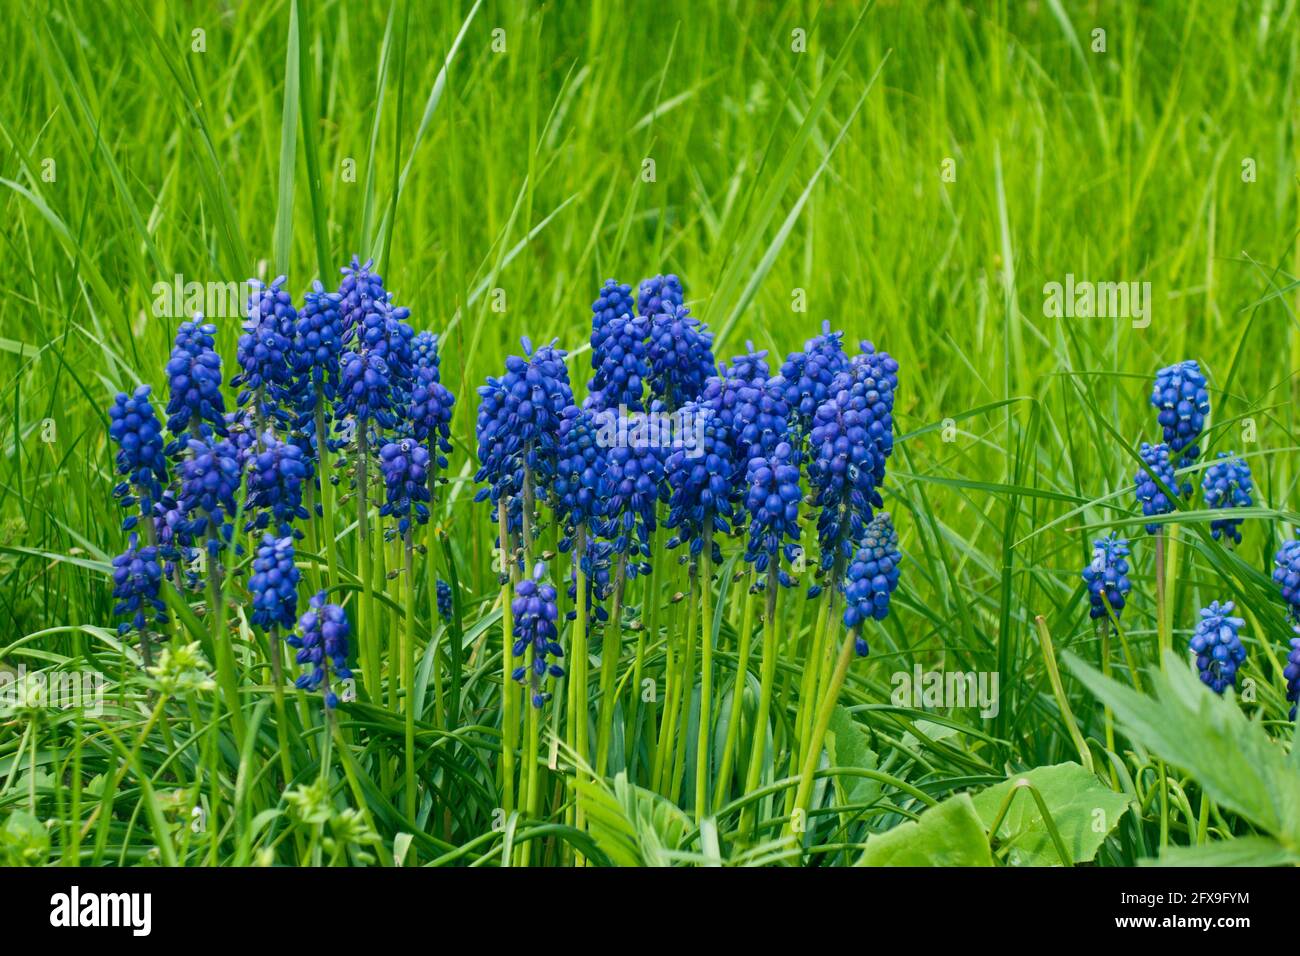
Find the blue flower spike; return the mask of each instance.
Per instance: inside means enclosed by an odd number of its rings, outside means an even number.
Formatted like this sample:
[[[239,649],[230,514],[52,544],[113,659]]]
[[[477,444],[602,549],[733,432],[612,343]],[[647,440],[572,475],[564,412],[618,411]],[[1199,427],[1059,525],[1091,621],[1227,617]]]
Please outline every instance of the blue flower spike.
[[[1235,686],[1237,671],[1246,658],[1246,652],[1238,634],[1245,622],[1242,618],[1231,616],[1235,608],[1234,602],[1214,602],[1200,612],[1201,619],[1190,641],[1190,650],[1197,655],[1196,662],[1201,680],[1216,693],[1222,694],[1227,687]]]

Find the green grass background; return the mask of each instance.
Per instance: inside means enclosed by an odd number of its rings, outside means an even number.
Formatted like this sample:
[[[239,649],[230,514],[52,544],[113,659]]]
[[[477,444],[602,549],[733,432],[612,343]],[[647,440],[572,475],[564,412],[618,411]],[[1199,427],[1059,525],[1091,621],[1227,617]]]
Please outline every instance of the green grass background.
[[[5,262],[0,312],[0,658],[61,663],[73,652],[67,628],[112,622],[106,560],[121,549],[105,409],[115,391],[148,381],[158,390],[176,322],[152,315],[154,282],[287,276],[296,296],[317,276],[333,287],[349,254],[370,255],[416,326],[443,334],[443,380],[458,394],[452,492],[442,512],[473,600],[492,598],[491,527],[471,496],[474,390],[525,334],[573,349],[576,383],[585,380],[591,302],[602,279],[680,273],[694,312],[714,329],[719,359],[755,345],[781,357],[830,322],[852,342],[869,338],[901,362],[896,449],[885,491],[908,559],[893,615],[845,692],[872,729],[897,742],[910,717],[868,712],[888,698],[889,673],[915,664],[1001,672],[1001,713],[987,724],[965,711],[949,716],[979,734],[905,753],[937,792],[1075,756],[1032,624],[1042,614],[1059,646],[1097,662],[1079,577],[1094,536],[1111,526],[1140,538],[1131,492],[1136,444],[1158,434],[1148,395],[1156,367],[1196,357],[1212,383],[1213,421],[1204,448],[1245,452],[1256,476],[1258,509],[1235,556],[1189,527],[1181,537],[1170,621],[1180,649],[1201,605],[1234,597],[1248,610],[1252,714],[1285,720],[1281,666],[1289,633],[1266,576],[1294,518],[1297,325],[1300,15],[1295,2],[898,2],[854,3],[338,3],[149,4],[39,1],[10,24],[0,82],[0,190]],[[1152,323],[1043,317],[1043,285],[1065,278],[1152,283]],[[1134,595],[1125,620],[1137,662],[1157,659],[1150,547],[1135,541]],[[22,756],[0,726],[0,810],[20,797]],[[1084,734],[1100,735],[1100,705],[1065,675]],[[223,320],[219,344],[230,368],[238,322]],[[806,31],[806,53],[792,51],[793,30]],[[1133,862],[1128,841],[1109,861]]]

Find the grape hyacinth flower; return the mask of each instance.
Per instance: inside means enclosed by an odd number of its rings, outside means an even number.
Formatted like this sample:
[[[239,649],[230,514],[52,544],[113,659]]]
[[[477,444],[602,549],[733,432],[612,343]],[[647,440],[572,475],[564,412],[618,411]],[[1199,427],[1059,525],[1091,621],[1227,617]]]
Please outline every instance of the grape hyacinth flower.
[[[558,612],[556,602],[557,593],[552,585],[544,582],[545,564],[539,561],[532,577],[526,577],[518,583],[511,607],[514,625],[512,655],[517,658],[524,656],[530,645],[533,651],[531,665],[525,664],[514,668],[512,675],[515,680],[529,687],[532,705],[540,709],[551,697],[551,693],[543,688],[543,681],[548,675],[555,678],[564,677],[564,670],[549,658],[563,658],[563,649],[556,641]]]
[[[349,649],[349,626],[345,610],[336,604],[327,603],[325,591],[320,591],[310,599],[310,608],[299,620],[300,635],[288,637],[288,643],[298,649],[296,663],[312,665],[312,670],[301,675],[294,683],[297,688],[311,691],[323,686],[325,706],[331,710],[337,706],[338,698],[332,689],[330,665],[334,665],[332,677],[345,680],[351,678],[352,674],[347,665]]]
[[[253,562],[253,572],[248,581],[248,589],[253,598],[251,620],[252,624],[268,632],[278,629],[291,630],[297,618],[299,571],[295,564],[294,539],[290,536],[277,537],[267,532],[258,547]]]
[[[833,391],[837,392],[845,388],[855,391],[859,394],[868,420],[867,429],[876,450],[873,479],[877,488],[883,484],[887,459],[893,454],[893,412],[898,381],[899,363],[886,352],[878,351],[870,340],[862,340],[860,344],[860,352],[850,360],[848,368],[838,374],[833,385]]]
[[[117,472],[126,479],[115,487],[113,494],[123,508],[140,507],[124,519],[122,527],[125,531],[135,527],[140,515],[150,516],[156,503],[161,500],[168,479],[161,425],[150,402],[151,388],[147,385],[139,385],[132,394],[118,393],[109,411],[109,436],[119,446],[116,458]]]
[[[451,587],[445,580],[438,578],[436,582],[436,603],[439,616],[445,623],[450,623],[453,616],[453,597]]]
[[[750,516],[749,537],[744,559],[753,563],[757,572],[762,573],[783,552],[788,561],[793,561],[797,554],[799,536],[798,509],[801,501],[799,452],[788,442],[782,441],[770,457],[755,457],[749,460],[746,478],[748,489],[744,503]],[[791,586],[795,583],[783,569],[778,571],[778,579],[783,586]]]
[[[641,281],[638,291],[637,308],[640,315],[650,317],[672,311],[684,304],[684,291],[679,277],[673,274],[655,276]]]
[[[398,531],[404,538],[411,528],[412,518],[418,525],[428,522],[430,493],[428,485],[429,451],[412,439],[384,444],[379,453],[380,465],[387,491],[387,499],[380,509],[381,516],[392,516],[398,518]]]
[[[1158,411],[1158,420],[1161,425],[1172,456],[1178,456],[1174,467],[1181,468],[1191,465],[1200,454],[1196,443],[1209,413],[1209,402],[1205,379],[1196,360],[1186,360],[1157,371],[1150,402]],[[1191,489],[1189,484],[1182,491],[1182,497],[1189,497]]]
[[[439,340],[437,335],[427,331],[421,331],[414,336],[411,342],[411,348],[414,365],[417,370],[423,369],[431,372],[433,381],[440,381],[440,371]]]
[[[1227,452],[1220,452],[1215,462],[1206,469],[1202,484],[1203,495],[1207,508],[1218,509],[1248,507],[1253,504],[1252,494],[1253,486],[1250,469],[1244,460]],[[1214,539],[1218,540],[1223,535],[1236,544],[1240,544],[1242,539],[1239,528],[1242,519],[1224,518],[1211,521],[1211,528]]]
[[[204,438],[214,433],[220,437],[226,434],[224,401],[221,390],[221,360],[214,348],[216,326],[202,321],[202,315],[196,315],[194,320],[183,322],[178,330],[170,357],[165,369],[168,381],[169,399],[166,408],[168,429],[176,439],[165,449],[168,457],[175,457],[185,450],[188,438]]]
[[[246,511],[249,515],[244,531],[264,530],[273,519],[278,535],[302,538],[302,532],[291,528],[294,519],[308,520],[309,514],[303,503],[303,484],[311,474],[304,454],[300,446],[280,440],[268,429],[256,447],[249,453]]]
[[[650,375],[648,381],[651,394],[663,402],[669,411],[674,411],[699,397],[708,378],[715,373],[715,361],[712,350],[712,333],[691,315],[688,308],[678,305],[671,311],[662,312],[651,317],[647,353]]]
[[[1153,446],[1143,441],[1140,450],[1140,456],[1144,466],[1135,473],[1135,495],[1145,517],[1150,517],[1170,513],[1175,510],[1174,500],[1169,496],[1178,494],[1178,486],[1170,459],[1168,446],[1163,443]],[[1154,534],[1161,529],[1159,524],[1148,524],[1144,527],[1149,534]],[[1163,488],[1157,482],[1163,483]]]
[[[809,478],[813,493],[813,504],[818,510],[818,536],[823,570],[832,570],[837,559],[847,559],[853,553],[853,542],[860,540],[865,524],[882,502],[874,477],[884,471],[878,461],[880,453],[872,429],[879,421],[870,399],[871,392],[860,382],[850,388],[842,389],[818,406],[809,436]]]
[[[343,333],[350,333],[368,311],[373,303],[383,303],[389,301],[389,294],[384,287],[382,277],[369,271],[373,265],[373,259],[368,259],[364,264],[353,254],[350,265],[340,269],[343,277],[337,292]]]
[[[340,360],[343,348],[343,328],[339,294],[325,291],[320,281],[315,280],[311,291],[305,293],[303,308],[297,312],[294,322],[289,355],[291,368],[295,378],[296,406],[301,413],[314,408],[317,398],[329,403],[335,399],[339,384]]]
[[[667,455],[664,468],[665,480],[669,490],[669,511],[664,525],[677,533],[666,543],[670,549],[686,543],[693,557],[700,554],[707,540],[711,541],[710,556],[715,563],[721,563],[721,552],[713,536],[714,532],[729,533],[733,516],[734,481],[737,469],[728,431],[709,407],[692,402],[680,408],[679,421],[695,424],[685,429],[691,438]]]
[[[1200,612],[1201,619],[1190,642],[1190,649],[1197,655],[1196,664],[1202,681],[1220,695],[1227,687],[1235,685],[1237,671],[1246,658],[1246,652],[1238,634],[1245,622],[1242,618],[1230,616],[1234,609],[1234,602],[1214,602]]]
[[[411,427],[412,436],[428,448],[431,464],[438,469],[444,469],[449,465],[445,455],[451,451],[450,436],[450,426],[455,400],[451,392],[438,381],[436,364],[431,367],[420,367],[416,369],[415,384],[407,417]]]
[[[746,354],[734,356],[729,363],[720,363],[719,370],[722,378],[749,383],[765,383],[771,376],[766,350],[755,351],[752,341],[746,341]]]
[[[394,308],[386,302],[374,302],[361,318],[360,322],[344,335],[344,343],[354,343],[357,352],[381,358],[386,365],[391,389],[390,405],[402,404],[409,394],[414,381],[415,360],[412,345],[415,330],[405,321],[410,311],[401,307]]]
[[[529,472],[535,484],[532,491],[547,488],[556,471],[560,424],[565,409],[574,404],[564,360],[565,352],[550,345],[533,350],[531,341],[525,337],[521,340],[525,357],[511,356],[506,360],[506,372],[501,378],[489,377],[487,383],[479,388],[480,401],[477,418],[478,457],[480,465],[474,481],[488,483],[475,496],[475,501],[491,500],[495,506],[504,498],[512,502],[524,495],[525,471]],[[516,519],[512,510],[511,531]]]
[[[1095,620],[1107,619],[1107,603],[1117,619],[1121,614],[1132,584],[1128,577],[1130,552],[1127,540],[1112,532],[1109,536],[1095,540],[1092,560],[1081,574],[1087,587],[1090,604],[1090,617]]]
[[[611,324],[618,318],[634,315],[631,287],[626,284],[621,284],[613,279],[608,279],[601,288],[598,297],[592,306],[591,359],[593,371],[599,371],[605,359],[608,330]]]
[[[125,636],[133,627],[140,635],[145,657],[148,658],[147,631],[151,625],[164,625],[167,621],[166,606],[160,595],[163,571],[157,546],[140,546],[137,534],[131,533],[126,550],[112,559],[113,596],[118,602],[114,608],[114,615],[130,616],[131,620],[118,625],[118,635]]]
[[[1275,555],[1275,568],[1273,574],[1273,580],[1279,587],[1282,596],[1288,607],[1288,614],[1293,623],[1300,624],[1300,538],[1294,538],[1283,543]]]
[[[657,527],[656,505],[665,498],[664,476],[665,466],[663,450],[651,442],[635,442],[608,447],[606,458],[606,486],[609,492],[605,502],[606,523],[600,535],[611,541],[615,554],[649,559],[649,536]],[[640,569],[635,559],[629,567],[634,576]]]
[[[189,455],[180,463],[180,489],[179,506],[186,519],[186,531],[194,540],[206,539],[209,553],[215,555],[231,539],[233,530],[230,522],[237,510],[235,497],[242,480],[236,450],[229,440],[208,438],[202,441],[192,440],[188,443]]]
[[[878,512],[866,527],[862,542],[848,568],[844,588],[846,603],[843,620],[848,629],[857,629],[869,619],[882,620],[888,616],[891,595],[898,585],[901,555],[897,547],[897,534],[888,511]],[[855,642],[855,650],[859,656],[867,656],[870,647],[859,630]]]
[[[804,350],[791,353],[781,366],[778,385],[798,424],[801,433],[806,434],[813,425],[816,413],[834,394],[833,384],[837,374],[848,368],[849,360],[841,345],[842,332],[832,332],[829,321],[823,323],[823,333],[806,342]]]
[[[278,404],[285,398],[292,381],[292,353],[297,314],[290,295],[284,288],[285,276],[279,276],[268,286],[253,278],[248,283],[253,290],[247,306],[246,318],[237,348],[237,361],[242,371],[232,378],[231,386],[238,389],[237,403],[242,406],[257,396],[257,414],[267,414],[278,409]]]
[[[643,412],[645,385],[651,374],[647,342],[650,332],[649,319],[637,316],[621,316],[613,318],[605,328],[602,355],[591,384],[591,403],[595,408],[617,410],[623,407],[632,412]]]
[[[564,535],[558,544],[562,553],[569,550],[580,527],[586,529],[598,528],[605,511],[605,502],[608,492],[606,481],[607,458],[604,449],[600,447],[595,420],[591,410],[572,405],[565,409],[560,425],[556,473],[552,485],[553,501],[557,520]]]

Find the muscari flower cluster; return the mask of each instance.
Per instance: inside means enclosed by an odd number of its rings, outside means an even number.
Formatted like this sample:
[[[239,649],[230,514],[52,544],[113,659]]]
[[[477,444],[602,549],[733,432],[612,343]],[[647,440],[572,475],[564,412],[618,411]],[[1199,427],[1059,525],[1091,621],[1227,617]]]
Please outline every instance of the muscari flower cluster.
[[[591,363],[593,371],[599,372],[604,362],[607,352],[607,338],[610,327],[617,319],[634,315],[632,292],[630,285],[618,283],[615,279],[608,279],[601,288],[598,297],[592,305],[592,331],[591,335],[592,351]]]
[[[1232,616],[1234,602],[1213,602],[1200,612],[1201,619],[1190,641],[1190,649],[1197,655],[1196,664],[1202,681],[1220,695],[1229,686],[1235,686],[1237,670],[1245,660],[1246,652],[1239,635],[1244,619]]]
[[[153,624],[161,625],[167,622],[165,603],[159,595],[163,572],[157,546],[140,546],[137,534],[132,532],[126,550],[112,560],[113,597],[119,601],[114,608],[114,615],[131,617],[130,622],[119,624],[118,633],[125,636],[133,626],[142,635]]]
[[[295,680],[295,687],[306,690],[314,690],[323,686],[326,707],[332,709],[338,705],[338,698],[332,687],[330,667],[333,666],[333,678],[345,680],[353,676],[347,665],[350,629],[345,611],[338,605],[327,602],[326,592],[320,591],[310,599],[310,608],[299,620],[299,634],[289,637],[288,643],[299,650],[295,660],[298,664],[311,666],[311,670],[303,673]]]
[[[1151,517],[1169,513],[1175,510],[1175,499],[1179,489],[1170,459],[1169,447],[1163,443],[1153,446],[1143,441],[1139,452],[1143,465],[1135,474],[1135,495],[1145,517]],[[1148,534],[1155,534],[1160,528],[1159,524],[1149,523],[1145,527]]]
[[[745,505],[750,517],[749,537],[744,559],[753,563],[757,572],[761,573],[783,552],[788,562],[796,558],[799,537],[798,510],[802,497],[800,486],[800,459],[798,449],[784,440],[773,451],[771,457],[755,456],[749,460],[746,477],[747,489]],[[793,582],[783,568],[777,575],[782,585],[791,586]]]
[[[246,511],[250,516],[244,530],[263,530],[273,521],[278,534],[301,538],[303,532],[294,530],[291,523],[297,519],[307,520],[309,513],[303,505],[303,484],[310,473],[306,455],[298,445],[277,439],[272,431],[268,430],[254,448],[250,448],[245,464],[239,470],[247,472],[247,498]]]
[[[116,458],[117,471],[125,479],[114,488],[114,496],[123,508],[132,509],[123,521],[123,530],[129,530],[135,527],[141,514],[149,516],[163,497],[163,490],[168,481],[161,426],[150,402],[151,390],[148,385],[141,385],[130,395],[118,393],[109,412],[110,421],[109,436],[119,447]]]
[[[533,650],[531,665],[526,664],[516,667],[511,674],[515,680],[529,687],[532,706],[540,709],[552,696],[544,687],[544,679],[548,676],[555,678],[564,677],[564,670],[551,658],[563,658],[563,649],[556,640],[558,614],[556,589],[545,581],[545,564],[539,561],[532,577],[526,577],[519,582],[511,607],[513,618],[513,655],[517,658],[524,656],[530,646]]]
[[[189,438],[203,438],[214,433],[222,436],[226,433],[224,400],[221,390],[221,358],[215,350],[216,325],[202,321],[201,315],[180,324],[165,371],[168,381],[167,428],[175,437],[166,450],[169,457],[175,457],[184,451]]]
[[[233,528],[231,522],[237,510],[236,497],[241,481],[241,473],[236,451],[229,439],[209,439],[189,441],[189,455],[180,463],[180,509],[186,517],[186,532],[195,540],[205,540],[210,553],[215,554],[232,539]]]
[[[298,603],[297,589],[301,574],[295,564],[294,540],[292,536],[277,537],[267,532],[258,547],[253,562],[253,572],[247,584],[252,598],[251,623],[267,632],[277,628],[287,631],[294,627]]]
[[[429,519],[428,503],[431,496],[428,482],[430,457],[427,449],[410,438],[385,444],[379,452],[380,466],[386,486],[386,500],[380,509],[380,515],[396,517],[398,521],[398,533],[404,537],[410,529],[412,521],[424,525]]]
[[[1207,468],[1203,479],[1202,488],[1206,506],[1213,509],[1240,508],[1251,506],[1253,485],[1249,467],[1243,459],[1228,452],[1221,452],[1214,463]],[[1239,528],[1242,519],[1224,518],[1211,521],[1212,536],[1217,540],[1223,535],[1236,544],[1241,544],[1242,537]]]
[[[897,547],[897,533],[888,512],[880,511],[872,518],[866,528],[860,544],[848,567],[845,588],[846,606],[843,617],[845,627],[856,630],[869,619],[883,620],[888,614],[891,595],[898,585],[901,555]],[[869,646],[861,631],[857,630],[855,649],[860,657],[869,654]]]
[[[651,317],[647,353],[650,372],[648,383],[651,393],[670,410],[675,410],[698,398],[707,380],[714,372],[715,362],[712,350],[712,334],[681,304]]]
[[[808,341],[803,351],[792,352],[781,366],[778,385],[796,418],[802,432],[806,434],[813,425],[817,412],[832,396],[836,376],[848,367],[849,360],[841,344],[842,332],[831,332],[830,322],[824,322],[822,334]]]
[[[247,319],[238,342],[237,361],[242,371],[231,380],[232,387],[241,389],[236,400],[241,407],[256,396],[259,414],[274,413],[292,382],[292,352],[297,316],[290,294],[284,288],[285,276],[279,276],[268,287],[255,279],[249,281],[253,291],[247,307]]]
[[[1196,360],[1186,360],[1158,370],[1151,397],[1151,404],[1158,409],[1158,420],[1163,429],[1165,442],[1174,456],[1178,456],[1175,468],[1182,468],[1192,464],[1200,454],[1196,442],[1204,427],[1205,420],[1209,413],[1209,404],[1206,380]],[[1185,498],[1190,494],[1190,484],[1181,492]]]
[[[439,616],[445,622],[450,623],[453,616],[453,597],[451,587],[445,580],[438,578],[436,582],[436,603]]]
[[[1121,614],[1132,585],[1128,577],[1130,552],[1127,540],[1112,532],[1109,536],[1095,540],[1092,560],[1081,574],[1087,588],[1090,604],[1090,617],[1095,620],[1108,618],[1107,604],[1117,619]]]
[[[682,409],[682,420],[697,423],[690,441],[671,451],[665,460],[664,473],[669,492],[668,513],[665,526],[676,531],[667,543],[669,549],[685,542],[693,556],[701,553],[706,534],[711,537],[710,559],[721,563],[721,552],[713,533],[728,533],[731,528],[736,467],[729,431],[709,407],[689,402]]]

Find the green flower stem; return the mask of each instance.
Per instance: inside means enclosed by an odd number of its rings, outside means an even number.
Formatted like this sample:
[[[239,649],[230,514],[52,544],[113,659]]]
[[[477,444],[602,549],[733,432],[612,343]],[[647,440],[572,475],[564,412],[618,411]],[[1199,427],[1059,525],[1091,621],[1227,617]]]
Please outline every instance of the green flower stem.
[[[586,547],[584,526],[579,525],[575,532],[572,559],[576,588],[576,617],[571,644],[567,683],[566,742],[577,755],[579,768],[590,759],[588,749],[588,727],[589,703],[587,632],[588,628],[587,581],[582,565]],[[571,805],[571,817],[575,826],[581,829],[585,820],[582,811],[575,800]],[[575,853],[575,865],[582,865],[582,856]],[[575,769],[575,774],[580,773],[581,769]]]
[[[318,474],[320,489],[320,499],[322,511],[322,535],[324,542],[327,564],[326,584],[331,589],[337,584],[337,563],[334,516],[334,489],[331,481],[332,467],[329,455],[323,397],[318,388],[316,397],[315,414],[315,427],[317,450],[319,458]],[[313,521],[313,528],[318,523]]]
[[[597,776],[603,776],[608,766],[616,692],[616,672],[621,649],[621,634],[622,602],[626,575],[627,555],[622,551],[617,559],[609,617],[602,642],[600,670],[600,685],[601,691],[595,772]]]
[[[358,548],[362,594],[358,609],[359,654],[362,658],[362,671],[364,675],[367,695],[376,706],[382,703],[377,640],[378,623],[375,613],[373,589],[371,544],[369,531],[368,472],[368,446],[365,423],[358,422],[357,504],[358,522]]]
[[[679,713],[676,729],[677,738],[668,795],[672,802],[677,803],[684,779],[691,707],[693,703],[696,648],[695,636],[699,604],[688,597],[693,592],[695,567],[688,563],[686,572],[687,582],[684,590],[687,595],[687,622],[685,630],[685,651],[682,655],[678,691],[680,698]]]
[[[751,642],[755,596],[751,583],[752,571],[741,574],[741,582],[745,592],[738,636],[737,660],[728,725],[713,801],[715,806],[722,806],[728,793],[736,743],[738,739],[744,694],[746,688]]]
[[[289,786],[293,776],[288,737],[288,719],[283,684],[282,641],[278,627],[272,626],[269,635],[269,653],[271,661],[277,736],[281,767],[285,788]]]
[[[713,654],[712,573],[712,528],[706,526],[703,535],[703,547],[701,552],[699,581],[701,600],[701,690],[696,752],[694,809],[697,823],[710,814],[708,789],[712,731],[711,711],[712,699]]]
[[[245,732],[245,727],[238,692],[238,682],[233,652],[229,637],[225,632],[225,612],[219,564],[210,548],[208,554],[209,569],[207,585],[212,638],[217,669],[217,678],[227,708],[230,712],[232,728],[238,748],[242,749]]]
[[[515,564],[508,532],[508,512],[507,499],[503,496],[498,503],[498,520],[499,550],[501,555],[502,653],[502,710],[501,791],[502,808],[508,816],[514,808],[514,774],[517,721],[516,705],[518,695],[512,675],[513,614],[512,607]]]
[[[409,526],[403,537],[405,556],[405,626],[402,632],[402,651],[401,674],[404,693],[403,705],[405,720],[405,759],[404,763],[406,810],[409,819],[416,819],[418,809],[415,772],[415,732],[416,704],[415,681],[416,677],[415,656],[415,605],[414,551],[411,530]]]
[[[827,730],[854,653],[856,634],[856,629],[851,629],[842,644],[828,683],[820,692],[820,703],[810,739],[804,752],[792,816],[786,827],[786,834],[793,836],[797,827],[806,825],[817,765]]]
[[[763,765],[763,757],[766,745],[767,723],[771,705],[777,665],[780,652],[777,627],[778,589],[777,569],[774,563],[769,567],[765,590],[765,602],[759,699],[754,719],[744,792],[750,793],[758,789]],[[741,832],[752,832],[758,807],[751,802],[742,813]]]
[[[659,730],[652,775],[652,787],[656,792],[665,795],[670,784],[675,746],[676,722],[680,680],[678,673],[680,665],[680,656],[674,649],[676,635],[680,632],[678,626],[681,614],[681,601],[674,600],[670,609],[668,624],[665,634],[665,683],[661,714],[662,725]],[[676,595],[679,576],[678,566],[670,568],[672,592]]]

